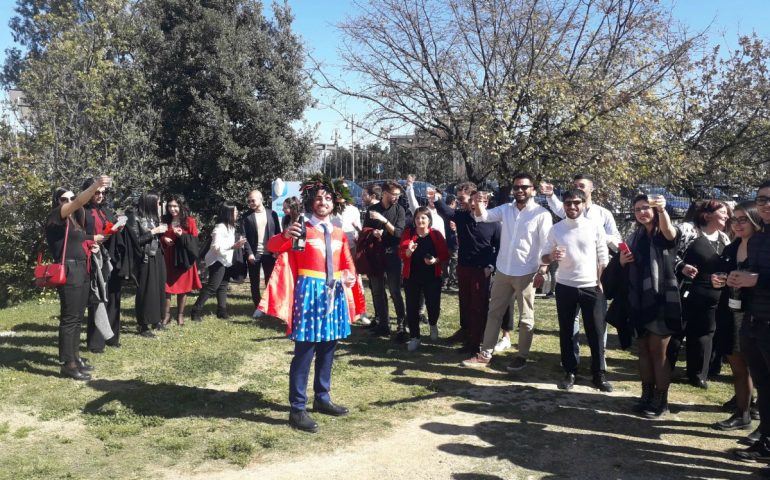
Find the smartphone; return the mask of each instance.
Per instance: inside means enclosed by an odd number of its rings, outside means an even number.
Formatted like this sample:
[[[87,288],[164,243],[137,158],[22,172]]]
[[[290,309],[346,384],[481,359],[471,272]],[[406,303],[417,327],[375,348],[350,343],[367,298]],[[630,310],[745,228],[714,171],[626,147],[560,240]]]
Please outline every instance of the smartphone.
[[[630,253],[630,249],[626,243],[624,242],[620,242],[618,245],[618,249],[620,252],[629,253]]]

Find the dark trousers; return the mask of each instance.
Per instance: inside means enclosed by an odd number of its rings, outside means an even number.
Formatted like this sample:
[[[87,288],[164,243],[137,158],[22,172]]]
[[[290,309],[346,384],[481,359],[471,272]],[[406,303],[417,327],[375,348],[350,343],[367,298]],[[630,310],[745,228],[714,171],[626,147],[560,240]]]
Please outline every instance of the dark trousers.
[[[741,351],[748,365],[752,381],[758,392],[757,402],[761,420],[759,428],[763,437],[770,437],[770,399],[770,320],[759,320],[747,315],[742,323],[740,333],[740,345]]]
[[[405,280],[406,306],[406,318],[411,338],[420,338],[420,323],[419,312],[421,307],[423,296],[428,316],[428,321],[430,325],[436,325],[440,314],[441,290],[441,277],[433,277],[427,279],[409,278]]]
[[[458,255],[458,251],[454,250],[449,252],[449,259],[446,263],[444,268],[443,273],[442,283],[447,287],[452,286],[456,286],[458,282],[457,277]]]
[[[217,301],[217,313],[222,314],[226,313],[227,301],[227,292],[229,284],[229,278],[226,274],[227,268],[221,263],[217,261],[208,267],[208,280],[196,301],[194,307],[195,311],[200,311],[210,297],[216,295]]]
[[[254,264],[247,262],[251,291],[251,296],[255,306],[257,306],[261,300],[260,271],[261,269],[265,279],[265,284],[268,281],[275,265],[275,257],[270,254],[264,254],[260,255],[255,255],[256,261]]]
[[[483,339],[489,306],[489,298],[490,278],[485,276],[484,267],[457,266],[459,307],[460,311],[460,326],[468,331],[468,344],[474,346],[480,345]]]
[[[292,411],[301,411],[306,409],[307,399],[306,393],[311,363],[315,355],[315,371],[313,387],[315,399],[320,402],[330,402],[330,394],[332,365],[337,341],[322,342],[295,342],[294,354],[289,371],[289,401]]]
[[[717,303],[707,297],[698,295],[691,291],[691,295],[683,302],[683,318],[685,322],[686,350],[686,356],[687,364],[686,369],[688,378],[693,379],[698,378],[702,380],[707,380],[711,359],[714,335],[716,328],[716,313]]]
[[[396,315],[400,322],[403,322],[405,318],[405,307],[403,297],[401,291],[401,261],[396,253],[385,253],[385,267],[384,276],[370,276],[370,285],[372,290],[373,302],[380,326],[384,328],[388,326],[388,312],[389,312],[386,288],[389,292],[394,305]]]
[[[583,322],[588,342],[591,352],[591,372],[595,374],[603,370],[605,352],[603,344],[603,339],[606,328],[603,304],[604,295],[597,287],[577,288],[557,283],[555,291],[560,341],[561,360],[564,370],[569,373],[576,373],[579,362],[579,353],[575,347],[575,338],[577,334],[574,330],[575,313],[578,307],[582,313]]]
[[[65,263],[67,280],[66,284],[57,288],[60,301],[60,319],[58,337],[59,360],[63,363],[74,363],[79,357],[80,330],[85,314],[90,292],[90,281],[86,261],[67,260]]]
[[[122,280],[117,269],[113,269],[107,283],[107,299],[106,308],[110,326],[114,335],[107,343],[103,336],[96,327],[94,317],[96,305],[88,304],[88,310],[87,333],[87,348],[90,350],[100,351],[105,349],[105,343],[116,346],[119,342],[120,330],[120,311]]]

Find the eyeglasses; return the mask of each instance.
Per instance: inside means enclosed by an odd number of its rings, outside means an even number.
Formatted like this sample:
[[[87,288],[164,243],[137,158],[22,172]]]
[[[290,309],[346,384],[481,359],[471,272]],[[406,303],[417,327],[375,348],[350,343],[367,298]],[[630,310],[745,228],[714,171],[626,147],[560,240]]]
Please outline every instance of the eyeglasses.
[[[59,198],[60,202],[66,203],[71,202],[74,198],[74,196],[62,196],[60,197]]]
[[[633,210],[635,213],[639,213],[646,212],[652,209],[652,207],[648,206],[641,206],[643,207],[638,207],[633,209]]]
[[[526,190],[532,187],[532,185],[515,185],[510,188],[514,191],[521,190]]]
[[[746,216],[742,216],[738,217],[732,217],[730,221],[734,224],[738,224],[743,225],[751,223],[751,220]]]
[[[581,200],[567,200],[569,201],[564,201],[563,204],[565,206],[578,206],[584,202]]]
[[[769,204],[770,204],[770,197],[764,196],[757,196],[755,199],[756,204],[760,206],[765,206]]]
[[[106,195],[106,191],[104,190],[97,190],[94,194],[94,196],[102,196]]]

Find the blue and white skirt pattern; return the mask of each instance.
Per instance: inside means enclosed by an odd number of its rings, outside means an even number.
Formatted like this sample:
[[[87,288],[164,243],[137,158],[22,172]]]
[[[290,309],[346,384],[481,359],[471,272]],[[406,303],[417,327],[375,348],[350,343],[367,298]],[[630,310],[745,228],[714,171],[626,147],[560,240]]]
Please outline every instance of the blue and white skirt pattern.
[[[295,288],[292,331],[289,337],[295,341],[312,342],[320,342],[331,341],[348,337],[351,332],[349,320],[348,304],[342,283],[337,280],[332,289],[327,289],[325,280],[301,275]]]

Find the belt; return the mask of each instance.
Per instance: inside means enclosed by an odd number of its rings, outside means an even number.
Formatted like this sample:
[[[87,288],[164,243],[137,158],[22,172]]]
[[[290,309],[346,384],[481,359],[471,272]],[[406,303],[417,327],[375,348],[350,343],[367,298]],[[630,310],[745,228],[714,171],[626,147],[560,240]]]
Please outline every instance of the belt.
[[[298,275],[302,276],[315,278],[325,280],[326,278],[326,274],[327,273],[308,269],[298,269]],[[334,272],[334,278],[337,279],[341,278],[341,272]]]

